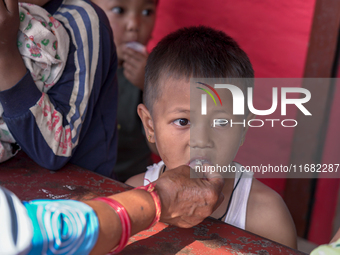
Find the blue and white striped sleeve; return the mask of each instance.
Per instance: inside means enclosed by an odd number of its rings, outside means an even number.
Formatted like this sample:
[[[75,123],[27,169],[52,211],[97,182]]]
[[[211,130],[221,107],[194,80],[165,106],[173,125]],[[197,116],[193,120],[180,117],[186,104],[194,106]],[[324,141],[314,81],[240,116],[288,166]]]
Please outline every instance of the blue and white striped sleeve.
[[[97,240],[99,232],[99,224],[97,216],[91,207],[79,201],[67,200],[35,200],[28,202],[21,203],[19,199],[12,193],[5,189],[0,188],[0,219],[1,223],[0,234],[0,245],[1,249],[0,254],[12,255],[13,254],[35,254],[58,254],[62,255],[67,254],[89,254]]]
[[[32,221],[33,231],[32,248],[28,254],[58,254],[63,255],[69,254],[78,255],[89,254],[97,240],[99,232],[99,225],[97,216],[91,207],[79,201],[67,200],[33,200],[33,201],[23,203],[27,210],[28,214]]]
[[[39,92],[29,72],[11,89],[0,92],[0,100],[4,108],[4,113],[3,117],[14,138],[26,153],[41,166],[53,170],[59,169],[69,161],[74,154],[74,150],[80,142],[80,132],[86,133],[89,128],[95,105],[98,99],[102,84],[94,79],[99,77],[98,69],[99,53],[101,49],[100,30],[100,19],[91,4],[84,1],[74,0],[66,0],[60,7],[53,17],[59,20],[66,29],[70,37],[70,45],[69,54],[64,72],[58,82],[46,93]]]

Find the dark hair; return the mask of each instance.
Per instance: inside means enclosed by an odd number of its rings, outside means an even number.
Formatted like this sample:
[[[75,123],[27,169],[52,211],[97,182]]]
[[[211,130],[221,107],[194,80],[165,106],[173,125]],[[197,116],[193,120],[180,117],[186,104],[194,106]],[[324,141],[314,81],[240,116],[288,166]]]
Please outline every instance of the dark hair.
[[[202,26],[182,28],[164,37],[151,52],[148,58],[145,73],[144,103],[151,113],[154,102],[161,96],[161,89],[159,85],[159,80],[161,77],[166,78],[171,77],[180,79],[185,78],[189,79],[190,77],[199,78],[254,78],[254,72],[250,60],[246,54],[231,37],[227,36],[223,31],[218,31],[209,27]]]

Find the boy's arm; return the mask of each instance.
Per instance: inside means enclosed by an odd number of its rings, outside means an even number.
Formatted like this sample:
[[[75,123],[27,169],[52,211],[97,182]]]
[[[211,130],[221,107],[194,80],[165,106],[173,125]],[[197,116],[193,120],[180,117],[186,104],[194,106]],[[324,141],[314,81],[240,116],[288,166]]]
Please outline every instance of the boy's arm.
[[[135,175],[129,178],[125,183],[133,187],[144,186],[144,179],[145,173],[140,173],[142,174]]]
[[[38,90],[29,72],[14,86],[7,90],[0,92],[0,101],[4,108],[4,119],[15,139],[25,152],[34,160],[43,167],[54,170],[59,169],[71,159],[75,148],[81,141],[80,132],[86,132],[94,115],[93,113],[94,107],[99,99],[101,87],[113,87],[114,79],[106,78],[115,76],[115,52],[110,31],[101,24],[97,14],[93,7],[84,1],[73,1],[69,8],[64,0],[64,6],[56,16],[62,21],[69,34],[71,39],[69,55],[64,72],[59,81],[49,90],[48,94],[42,93]],[[104,49],[102,36],[106,39],[105,53],[103,54]],[[76,16],[84,22],[73,22]],[[105,55],[104,60],[98,60],[98,55]],[[90,150],[95,148],[81,148]],[[105,94],[106,98],[110,96]]]
[[[297,237],[294,223],[288,209],[280,195],[262,183],[255,179],[254,180],[248,203],[247,213],[246,230],[295,249],[297,248]]]
[[[0,0],[0,46],[0,91],[8,89],[12,87],[24,76],[26,72],[26,68],[23,61],[18,49],[17,44],[17,37],[19,26],[18,2],[10,0]]]

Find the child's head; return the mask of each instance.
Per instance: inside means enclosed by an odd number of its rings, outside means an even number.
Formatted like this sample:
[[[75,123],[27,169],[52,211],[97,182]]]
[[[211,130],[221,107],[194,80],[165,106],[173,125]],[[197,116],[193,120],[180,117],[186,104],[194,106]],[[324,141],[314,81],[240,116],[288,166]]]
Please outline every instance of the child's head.
[[[144,99],[145,105],[138,106],[138,112],[142,120],[150,141],[155,142],[159,153],[168,168],[173,168],[184,164],[188,164],[198,159],[209,164],[229,165],[234,158],[238,149],[244,138],[247,128],[240,125],[232,126],[223,124],[212,127],[213,119],[222,119],[236,122],[240,122],[244,119],[251,118],[250,113],[245,116],[232,116],[232,96],[229,90],[218,91],[224,106],[216,105],[208,100],[207,115],[201,115],[201,94],[206,93],[195,87],[205,87],[197,84],[190,91],[190,78],[253,78],[254,74],[251,63],[243,50],[239,48],[236,42],[223,32],[202,26],[181,29],[167,36],[159,42],[149,56],[146,68]],[[200,100],[192,100],[196,98]]]
[[[158,0],[94,0],[92,1],[104,10],[109,20],[114,36],[114,40],[117,50],[118,59],[122,59],[123,49],[126,43],[134,41],[146,45],[150,38],[154,26],[155,20],[156,5]]]

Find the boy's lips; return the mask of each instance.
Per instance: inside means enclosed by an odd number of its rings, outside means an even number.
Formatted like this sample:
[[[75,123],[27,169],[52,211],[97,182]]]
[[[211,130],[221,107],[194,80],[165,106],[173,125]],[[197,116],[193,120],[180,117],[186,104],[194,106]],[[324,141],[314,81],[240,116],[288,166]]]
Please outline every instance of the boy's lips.
[[[211,165],[212,165],[212,164],[209,159],[208,159],[204,157],[197,157],[193,158],[189,161],[187,165],[188,165],[192,168],[195,168],[195,166]]]

